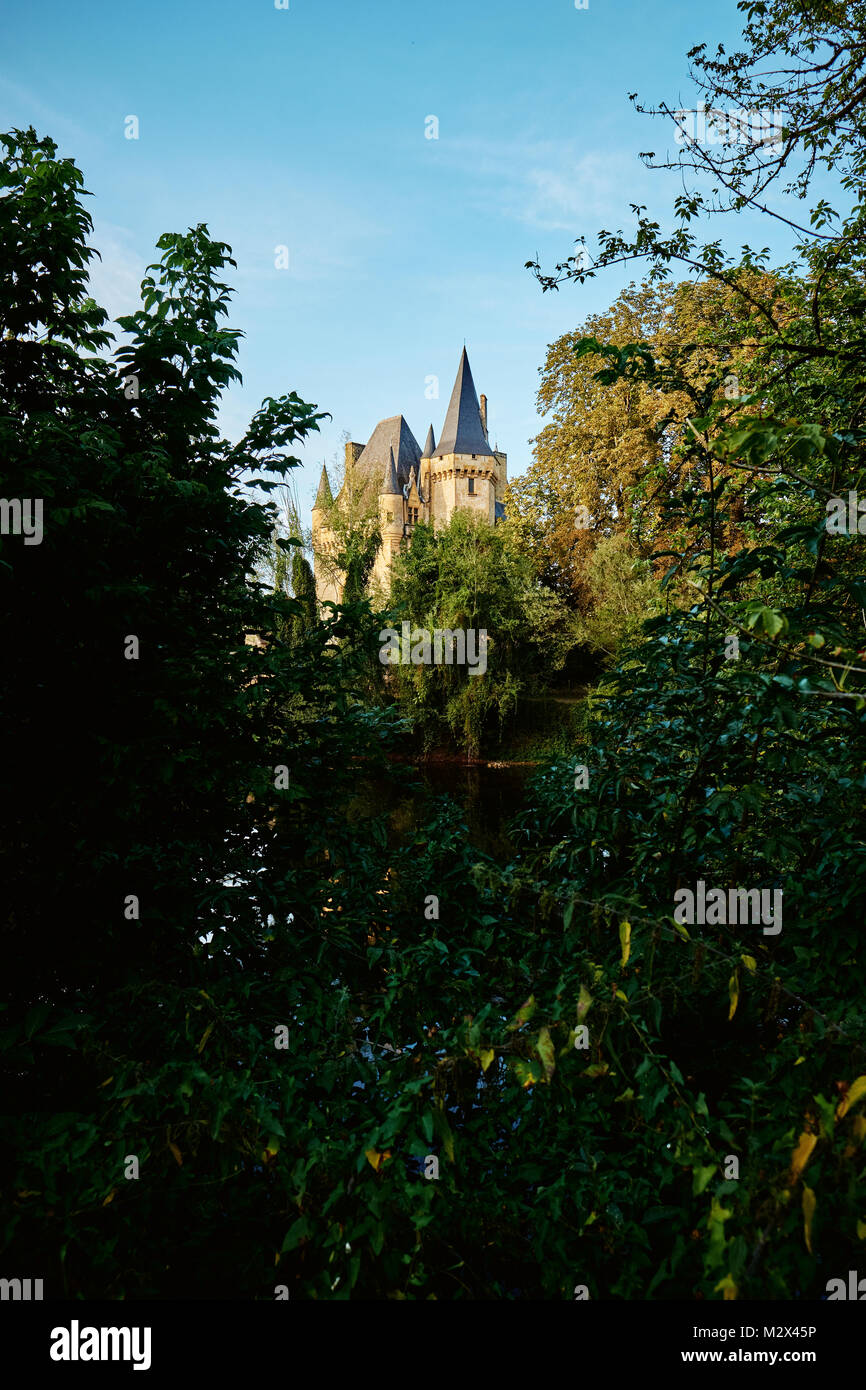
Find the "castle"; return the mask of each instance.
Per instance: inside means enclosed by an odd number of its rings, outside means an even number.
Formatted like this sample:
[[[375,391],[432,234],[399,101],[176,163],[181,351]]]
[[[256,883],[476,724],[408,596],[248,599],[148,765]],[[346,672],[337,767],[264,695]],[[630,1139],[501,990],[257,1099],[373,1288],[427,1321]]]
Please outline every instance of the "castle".
[[[422,450],[402,414],[378,422],[366,445],[347,441],[345,451],[345,478],[335,505],[344,516],[378,516],[381,540],[370,578],[371,587],[387,594],[393,557],[410,540],[415,524],[426,521],[438,529],[446,525],[456,510],[469,511],[492,525],[504,515],[504,496],[507,480],[507,455],[489,445],[486,396],[478,398],[464,347],[438,445],[431,424]],[[312,536],[316,567],[316,588],[319,601],[340,602],[345,578],[333,561],[338,545],[331,525],[334,503],[327,472],[324,465],[312,513]]]

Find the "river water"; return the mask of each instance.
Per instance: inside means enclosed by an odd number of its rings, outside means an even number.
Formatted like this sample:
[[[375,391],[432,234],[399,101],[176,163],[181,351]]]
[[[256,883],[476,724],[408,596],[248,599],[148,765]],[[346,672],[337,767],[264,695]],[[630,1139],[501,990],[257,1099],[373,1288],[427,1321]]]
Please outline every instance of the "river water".
[[[507,831],[508,822],[524,807],[524,795],[528,781],[537,768],[532,763],[472,764],[450,759],[396,764],[393,777],[375,777],[368,780],[362,798],[369,810],[388,810],[393,837],[398,843],[429,822],[437,798],[448,795],[465,817],[469,842],[501,863],[511,858],[516,848]]]

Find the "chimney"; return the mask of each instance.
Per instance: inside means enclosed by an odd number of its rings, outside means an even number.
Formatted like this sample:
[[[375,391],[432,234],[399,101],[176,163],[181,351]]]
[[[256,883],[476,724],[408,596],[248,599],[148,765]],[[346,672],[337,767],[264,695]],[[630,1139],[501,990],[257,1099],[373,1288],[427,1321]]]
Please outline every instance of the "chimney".
[[[482,427],[485,439],[488,439],[487,420],[487,400],[486,395],[481,394],[480,399],[480,414]]]

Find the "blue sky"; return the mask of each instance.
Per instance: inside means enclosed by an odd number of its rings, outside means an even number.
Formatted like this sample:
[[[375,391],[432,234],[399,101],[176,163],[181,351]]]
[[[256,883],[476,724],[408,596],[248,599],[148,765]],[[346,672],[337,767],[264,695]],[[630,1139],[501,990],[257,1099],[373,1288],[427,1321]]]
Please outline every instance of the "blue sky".
[[[611,302],[639,267],[545,295],[524,264],[538,254],[546,266],[566,257],[578,236],[630,225],[629,203],[647,204],[664,221],[679,183],[671,175],[646,171],[637,151],[675,147],[660,125],[635,114],[626,93],[687,107],[693,101],[684,54],[697,41],[732,43],[740,28],[734,0],[591,0],[584,11],[563,0],[291,0],[284,11],[271,0],[87,0],[84,4],[7,2],[0,68],[0,126],[35,124],[83,168],[102,264],[93,272],[94,292],[112,316],[135,308],[140,281],[160,233],[206,221],[213,236],[232,245],[238,265],[231,326],[245,330],[238,363],[245,381],[226,395],[220,423],[236,439],[262,398],[291,390],[334,415],[304,449],[297,490],[308,513],[322,461],[330,463],[344,430],[364,443],[380,418],[403,412],[421,444],[431,419],[438,435],[465,339],[478,390],[488,395],[491,433],[508,454],[510,476],[525,471],[540,423],[534,399],[547,344]],[[773,226],[740,220],[719,227],[737,247],[746,239],[786,250]],[[139,139],[124,138],[125,118],[138,116]],[[288,247],[288,270],[274,266],[279,246]],[[424,138],[430,115],[438,118],[438,139]],[[428,399],[431,376],[439,379],[439,399]]]

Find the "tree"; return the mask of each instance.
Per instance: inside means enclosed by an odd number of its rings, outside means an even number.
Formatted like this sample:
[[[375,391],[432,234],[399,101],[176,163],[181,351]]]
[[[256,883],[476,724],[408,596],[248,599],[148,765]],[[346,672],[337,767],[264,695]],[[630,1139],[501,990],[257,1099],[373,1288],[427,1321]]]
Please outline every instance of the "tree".
[[[522,544],[528,547],[541,577],[583,612],[593,603],[586,576],[592,550],[602,537],[627,534],[645,558],[664,540],[671,548],[688,540],[670,513],[669,500],[682,482],[675,444],[687,418],[695,411],[697,394],[711,381],[720,397],[729,394],[754,356],[755,323],[738,292],[711,281],[629,285],[606,314],[590,316],[576,332],[564,335],[549,347],[538,395],[539,413],[553,414],[536,439],[533,462],[525,475],[511,483],[508,499],[509,515]],[[634,369],[603,386],[598,376],[604,357],[575,349],[584,338],[621,348],[633,343],[652,353],[657,368],[651,383]],[[783,287],[766,276],[752,276],[754,293],[766,292],[779,304]],[[729,511],[729,544],[736,548],[744,543],[736,502]]]
[[[618,1076],[639,1079],[638,1133],[668,1096],[675,1095],[679,1112],[664,1128],[667,1147],[693,1170],[692,1204],[648,1288],[675,1288],[684,1256],[683,1234],[703,1202],[709,1237],[694,1284],[707,1297],[821,1295],[824,1270],[854,1256],[858,1217],[849,1197],[862,1172],[862,1121],[828,1096],[863,1094],[858,995],[853,974],[864,889],[850,865],[861,860],[861,806],[866,751],[862,558],[854,534],[831,536],[826,503],[859,486],[863,448],[864,132],[853,105],[865,81],[862,6],[749,3],[743,52],[709,59],[702,45],[690,53],[714,112],[729,100],[783,111],[778,151],[748,137],[726,153],[693,141],[682,151],[682,167],[710,175],[719,194],[707,197],[688,180],[669,236],[638,207],[634,237],[602,232],[592,268],[570,257],[549,275],[534,267],[546,289],[628,259],[647,258],[652,283],[665,282],[675,262],[739,299],[755,331],[735,394],[721,396],[719,374],[695,385],[680,368],[675,383],[691,394],[694,408],[677,432],[673,454],[681,479],[668,511],[691,539],[668,556],[668,575],[692,587],[693,605],[657,618],[600,692],[583,760],[591,769],[588,788],[571,809],[571,767],[547,778],[535,851],[523,865],[534,896],[544,875],[552,893],[567,882],[565,926],[589,914],[599,986],[635,971],[603,1023]],[[707,209],[757,207],[783,217],[799,236],[795,260],[760,283],[767,253],[724,254],[720,241],[699,245],[691,224]],[[686,927],[671,916],[676,893],[695,884],[747,884],[784,895],[784,925],[766,941],[710,914]],[[838,171],[853,208],[841,217],[820,199],[800,223],[768,207],[777,181],[800,156],[801,169],[784,191],[806,196],[817,163]],[[633,380],[660,389],[672,383],[663,358],[638,343],[602,346],[607,363],[595,380],[614,390]],[[748,544],[726,550],[734,490]],[[737,1184],[723,1181],[717,1156],[726,1150],[741,1155]],[[697,1036],[712,1040],[712,1057],[691,1061]],[[597,361],[600,343],[586,337],[575,351]]]
[[[528,558],[514,545],[506,526],[495,527],[459,511],[439,532],[424,523],[414,527],[412,543],[395,558],[391,580],[391,602],[395,623],[408,619],[417,629],[486,632],[486,670],[472,675],[466,667],[444,664],[395,665],[390,676],[399,702],[419,728],[428,746],[448,729],[471,756],[477,756],[483,742],[513,714],[519,694],[553,678],[576,641],[573,626],[561,601],[551,590],[535,581]]]
[[[274,511],[254,504],[240,478],[289,465],[286,452],[317,414],[291,396],[266,403],[237,447],[218,439],[212,419],[219,382],[231,379],[232,339],[221,327],[223,249],[202,228],[164,241],[122,368],[141,388],[137,405],[103,357],[104,315],[83,297],[86,225],[78,171],[48,143],[20,131],[7,138],[0,212],[0,427],[11,495],[47,500],[43,544],[3,535],[4,721],[32,754],[6,802],[3,1009],[4,1263],[46,1272],[47,1287],[75,1297],[273,1296],[275,1281],[316,1300],[571,1297],[576,1268],[593,1298],[821,1297],[828,1272],[853,1268],[860,1242],[866,1089],[858,947],[863,905],[864,690],[860,537],[826,531],[826,494],[858,486],[862,448],[863,269],[856,237],[805,252],[783,284],[788,324],[752,290],[751,265],[678,242],[702,281],[722,275],[766,324],[744,369],[745,399],[658,362],[650,344],[579,343],[605,386],[684,391],[695,407],[672,441],[676,472],[662,534],[678,526],[689,542],[666,565],[694,595],[692,607],[659,614],[593,696],[585,743],[539,774],[511,864],[496,864],[472,846],[458,812],[445,806],[401,843],[377,808],[359,812],[355,790],[392,744],[393,713],[359,701],[360,652],[372,625],[368,602],[339,606],[290,650],[274,633],[289,604],[249,579],[270,545]],[[528,680],[560,633],[554,604],[547,638],[527,645],[520,621],[548,600],[501,527],[470,533],[465,518],[444,538],[418,528],[405,585],[409,611],[484,624]],[[783,929],[673,918],[674,893],[699,881],[784,892]],[[811,39],[813,19],[789,5],[779,45]],[[741,492],[747,545],[729,547],[728,498]],[[836,118],[860,79],[849,74],[825,95]],[[671,264],[651,227],[637,248]],[[128,1154],[142,1159],[139,1181],[122,1172]],[[260,629],[266,646],[247,648],[243,634]]]
[[[297,598],[297,606],[276,624],[280,639],[293,644],[302,640],[305,633],[316,623],[318,616],[315,583],[312,568],[304,553],[305,541],[297,495],[288,487],[284,485],[276,491],[282,512],[272,534],[270,551],[261,572],[266,582],[270,580],[275,594]]]

